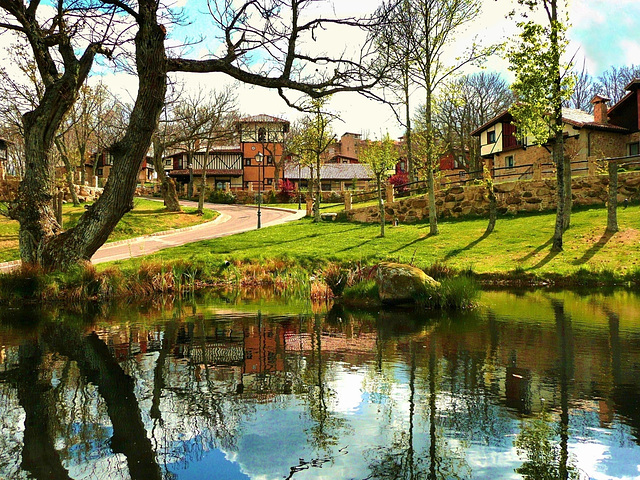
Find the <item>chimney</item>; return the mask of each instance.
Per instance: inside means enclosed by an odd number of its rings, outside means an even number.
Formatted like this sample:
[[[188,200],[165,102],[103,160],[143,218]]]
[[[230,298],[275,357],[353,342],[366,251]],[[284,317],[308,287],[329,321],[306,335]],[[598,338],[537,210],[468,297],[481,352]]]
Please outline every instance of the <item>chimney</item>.
[[[611,100],[604,96],[599,95],[595,95],[591,101],[594,107],[594,122],[601,124],[608,124],[608,110],[607,103]]]

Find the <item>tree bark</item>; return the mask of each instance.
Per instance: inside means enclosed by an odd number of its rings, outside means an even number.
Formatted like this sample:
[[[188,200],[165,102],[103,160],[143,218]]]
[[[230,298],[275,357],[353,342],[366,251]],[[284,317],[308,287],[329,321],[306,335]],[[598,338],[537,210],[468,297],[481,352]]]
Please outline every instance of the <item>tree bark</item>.
[[[314,222],[320,222],[321,219],[320,214],[320,207],[322,199],[321,196],[322,195],[320,174],[321,160],[320,154],[316,151],[316,179],[315,188],[316,196],[314,204]]]
[[[157,22],[155,1],[149,0],[140,0],[137,18],[139,29],[135,37],[136,51],[136,60],[139,82],[138,95],[132,111],[129,124],[124,137],[110,148],[114,160],[109,179],[100,198],[82,215],[75,227],[60,234],[57,224],[51,221],[45,205],[39,208],[44,212],[39,216],[48,220],[44,225],[48,230],[38,235],[35,242],[24,233],[21,237],[21,258],[35,264],[36,259],[45,269],[66,269],[82,261],[88,261],[99,247],[103,245],[123,215],[133,208],[133,199],[139,171],[151,143],[152,136],[157,126],[165,98],[167,61],[164,45],[165,31]],[[39,185],[50,176],[41,170],[29,169],[29,174],[38,178]],[[29,190],[27,198],[47,197],[40,193]],[[32,184],[25,178],[26,185]],[[27,246],[23,253],[23,244]]]
[[[566,203],[567,197],[565,188],[571,180],[569,175],[568,183],[565,174],[564,143],[562,109],[560,62],[560,48],[558,44],[557,9],[557,4],[556,0],[552,0],[551,5],[551,47],[553,51],[554,65],[554,91],[552,92],[554,101],[553,110],[555,132],[553,150],[553,158],[556,166],[557,192],[557,210],[555,226],[552,244],[552,251],[563,251],[563,235],[565,228]]]
[[[376,176],[377,187],[378,193],[378,201],[380,217],[380,236],[385,238],[385,209],[383,200],[382,195],[382,182],[381,175],[378,173]]]
[[[610,233],[614,233],[619,231],[619,228],[617,218],[617,205],[618,183],[618,165],[614,162],[609,162],[608,166],[609,182],[607,210],[607,226],[606,231]]]
[[[484,234],[486,236],[493,232],[495,225],[497,217],[497,202],[493,186],[493,182],[491,181],[488,187],[489,192],[488,196],[489,200],[489,221]]]
[[[160,184],[160,191],[163,198],[166,209],[170,212],[181,212],[182,210],[179,201],[176,188],[175,180],[167,176],[164,168],[163,161],[164,149],[161,142],[156,139],[153,140],[154,150],[153,163],[157,173]]]

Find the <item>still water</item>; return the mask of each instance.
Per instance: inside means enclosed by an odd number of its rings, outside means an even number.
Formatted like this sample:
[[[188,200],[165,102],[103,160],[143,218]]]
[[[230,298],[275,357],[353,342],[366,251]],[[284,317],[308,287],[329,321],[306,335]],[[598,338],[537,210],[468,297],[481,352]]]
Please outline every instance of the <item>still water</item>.
[[[518,293],[484,292],[477,312],[432,316],[401,311],[363,312],[334,309],[328,312],[293,303],[221,299],[141,307],[131,305],[83,312],[18,310],[0,310],[0,478],[15,479],[303,479],[640,479],[640,296],[622,291],[604,294],[538,291]]]

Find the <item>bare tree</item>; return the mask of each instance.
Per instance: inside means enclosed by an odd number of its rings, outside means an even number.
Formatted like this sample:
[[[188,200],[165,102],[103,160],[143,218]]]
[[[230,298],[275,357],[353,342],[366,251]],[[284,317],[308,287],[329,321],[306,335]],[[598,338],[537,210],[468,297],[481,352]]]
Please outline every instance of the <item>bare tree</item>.
[[[354,18],[308,18],[304,13],[316,3],[305,0],[271,0],[267,5],[255,0],[240,2],[223,1],[210,4],[211,19],[221,36],[220,54],[203,60],[167,56],[165,41],[167,29],[161,22],[172,21],[157,1],[141,0],[134,4],[123,0],[104,0],[95,4],[81,3],[69,8],[60,0],[51,18],[45,18],[38,0],[25,5],[21,0],[0,0],[0,28],[12,30],[28,39],[45,91],[37,107],[23,115],[25,135],[26,169],[17,200],[11,205],[10,214],[20,222],[20,254],[23,262],[39,264],[47,269],[64,269],[82,261],[87,261],[104,242],[123,215],[132,208],[138,170],[146,156],[163,107],[168,72],[220,72],[244,83],[275,89],[289,105],[297,104],[292,91],[316,98],[343,91],[363,91],[375,85],[379,78],[372,78],[368,58],[369,46],[363,45],[356,57],[318,53],[308,47],[323,29],[341,25],[356,29],[367,27],[371,23]],[[53,165],[50,153],[56,131],[77,97],[77,93],[89,73],[96,54],[110,55],[130,31],[134,32],[135,66],[139,84],[137,96],[125,134],[109,148],[115,162],[102,195],[80,218],[75,227],[63,232],[52,210]],[[130,28],[112,30],[113,22],[123,11],[131,21]],[[255,57],[264,61],[257,65]]]
[[[460,77],[446,82],[438,98],[438,108],[434,113],[434,127],[440,139],[444,140],[447,149],[454,153],[459,152],[469,164],[465,166],[474,172],[481,168],[478,162],[480,156],[478,140],[471,136],[471,132],[509,107],[513,101],[513,96],[507,82],[497,73],[489,73],[481,72]]]
[[[611,67],[600,75],[596,80],[597,93],[601,94],[611,99],[612,103],[617,103],[626,93],[625,87],[634,79],[640,77],[640,65],[633,64],[629,66]]]
[[[479,0],[411,0],[410,5],[410,15],[415,18],[415,28],[411,38],[412,46],[417,52],[413,69],[413,78],[425,92],[422,125],[425,142],[423,152],[425,156],[426,172],[428,188],[430,235],[438,235],[438,230],[435,200],[434,170],[437,166],[437,148],[434,135],[433,108],[436,93],[441,85],[465,65],[482,57],[489,52],[480,49],[475,44],[452,62],[448,62],[447,49],[463,27],[474,20],[479,13],[480,5]]]

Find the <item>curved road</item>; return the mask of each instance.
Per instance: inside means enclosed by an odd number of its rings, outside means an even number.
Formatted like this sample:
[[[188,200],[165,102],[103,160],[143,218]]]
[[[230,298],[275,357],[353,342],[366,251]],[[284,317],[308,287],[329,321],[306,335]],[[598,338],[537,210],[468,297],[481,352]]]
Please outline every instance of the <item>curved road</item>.
[[[257,207],[240,205],[229,205],[205,203],[205,207],[220,212],[219,216],[213,221],[187,228],[156,233],[142,237],[105,244],[95,253],[91,260],[94,264],[148,255],[165,248],[183,245],[188,243],[230,235],[256,229],[257,225]],[[261,209],[261,225],[265,227],[284,223],[296,220],[305,216],[305,211],[267,207]],[[0,273],[7,272],[15,268],[21,263],[17,261],[0,263]],[[197,206],[197,202],[181,201],[182,206]]]
[[[143,237],[105,244],[95,253],[91,260],[94,264],[148,255],[162,249],[181,245],[202,240],[226,236],[256,229],[257,225],[257,207],[238,205],[229,205],[205,203],[205,207],[221,213],[214,221],[183,229],[158,233]],[[263,227],[285,223],[304,217],[306,211],[263,207],[261,211],[261,223]],[[182,206],[197,206],[197,202],[181,201]]]

